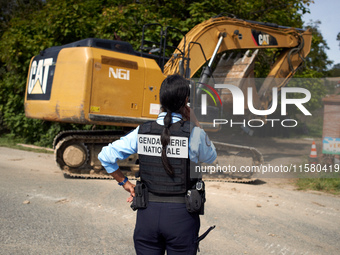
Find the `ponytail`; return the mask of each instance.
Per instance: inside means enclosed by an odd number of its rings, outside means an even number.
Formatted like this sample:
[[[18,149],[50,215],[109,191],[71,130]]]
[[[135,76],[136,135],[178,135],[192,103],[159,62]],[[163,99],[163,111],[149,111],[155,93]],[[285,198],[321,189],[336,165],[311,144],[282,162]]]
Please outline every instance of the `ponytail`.
[[[171,165],[167,156],[167,146],[170,142],[170,131],[169,129],[171,125],[172,117],[171,111],[167,110],[167,113],[164,119],[164,127],[161,136],[162,151],[161,156],[162,162],[165,169],[165,170],[169,176],[174,176],[174,173],[172,165]]]
[[[167,154],[167,147],[170,142],[170,128],[172,120],[172,113],[179,113],[182,108],[185,104],[190,92],[189,82],[184,78],[176,74],[167,77],[163,82],[160,89],[160,102],[162,106],[163,111],[166,111],[167,113],[164,119],[164,127],[161,136],[162,149],[161,158],[164,168],[168,175],[172,177],[174,176],[174,170],[168,159]]]

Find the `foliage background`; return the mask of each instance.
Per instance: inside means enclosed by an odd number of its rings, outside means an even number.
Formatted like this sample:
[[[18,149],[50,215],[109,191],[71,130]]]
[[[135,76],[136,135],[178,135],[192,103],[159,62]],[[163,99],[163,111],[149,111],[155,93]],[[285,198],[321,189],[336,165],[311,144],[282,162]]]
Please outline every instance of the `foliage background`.
[[[234,15],[239,18],[301,28],[304,27],[301,17],[304,13],[309,12],[308,7],[312,0],[251,0],[247,1],[241,0],[228,1],[224,0],[195,1],[191,0],[155,0],[151,1],[141,0],[137,1],[125,0],[9,0],[0,0],[0,7],[0,117],[0,135],[5,133],[17,137],[23,137],[27,142],[50,147],[54,137],[59,131],[67,129],[81,129],[90,127],[71,124],[54,123],[26,118],[24,112],[24,100],[25,86],[30,59],[44,49],[53,46],[61,45],[90,37],[113,39],[118,36],[124,41],[130,42],[137,51],[139,47],[142,35],[142,25],[156,22],[166,26],[171,26],[179,28],[186,33],[193,27],[203,21],[219,14]],[[305,25],[314,31],[312,50],[303,69],[299,71],[298,77],[318,78],[329,75],[326,66],[330,63],[324,51],[327,45],[317,27],[317,23]],[[271,61],[270,57],[262,54],[257,65],[257,75],[260,76],[269,68]],[[315,88],[321,98],[315,98],[313,104],[320,105],[322,96],[326,93],[325,87],[321,85]],[[176,45],[182,37],[179,33],[172,33],[171,42]]]

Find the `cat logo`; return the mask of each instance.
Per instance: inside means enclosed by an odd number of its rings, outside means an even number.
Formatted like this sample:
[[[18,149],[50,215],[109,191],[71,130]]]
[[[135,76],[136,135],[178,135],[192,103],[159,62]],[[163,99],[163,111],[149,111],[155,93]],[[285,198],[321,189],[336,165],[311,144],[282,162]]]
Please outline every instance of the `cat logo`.
[[[260,44],[261,46],[264,45],[264,46],[269,45],[269,35],[267,34],[259,34],[258,37],[259,46]]]
[[[268,34],[261,31],[253,30],[252,31],[252,36],[253,42],[254,42],[256,46],[273,46],[278,45],[277,42],[276,38]]]
[[[36,100],[49,100],[50,96],[51,89],[55,65],[52,57],[48,58],[43,58],[41,56],[35,57],[32,62],[28,80],[27,99]]]
[[[50,67],[53,63],[53,58],[49,58],[47,59],[43,59],[39,60],[38,65],[36,60],[35,59],[32,63],[31,70],[29,78],[28,94],[45,94],[46,92],[47,81],[49,69]]]

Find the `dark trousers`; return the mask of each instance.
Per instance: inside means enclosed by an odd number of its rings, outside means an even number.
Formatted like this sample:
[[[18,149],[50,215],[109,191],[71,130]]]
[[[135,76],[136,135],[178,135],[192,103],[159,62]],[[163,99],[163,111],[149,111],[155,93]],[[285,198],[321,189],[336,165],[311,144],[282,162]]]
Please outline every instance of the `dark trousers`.
[[[200,225],[199,214],[191,214],[187,212],[185,204],[175,203],[169,203],[149,202],[147,209],[138,209],[136,224],[134,234],[134,241],[136,253],[139,255],[163,255],[167,250],[167,255],[176,255],[183,254],[187,255],[196,254],[198,245],[196,242],[198,236]]]

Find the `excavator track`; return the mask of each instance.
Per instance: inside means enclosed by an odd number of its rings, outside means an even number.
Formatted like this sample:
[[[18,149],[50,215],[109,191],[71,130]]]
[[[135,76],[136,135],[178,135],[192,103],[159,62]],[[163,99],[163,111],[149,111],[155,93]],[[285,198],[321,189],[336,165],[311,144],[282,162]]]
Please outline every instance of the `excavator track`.
[[[223,182],[229,182],[246,183],[253,182],[258,179],[255,177],[253,172],[242,172],[242,167],[248,167],[257,166],[264,163],[263,156],[257,149],[253,147],[244,146],[214,141],[213,142],[216,148],[217,154],[217,159],[209,168],[213,170],[208,173],[203,173],[202,177],[204,181]]]
[[[107,174],[97,157],[102,147],[116,140],[120,139],[127,132],[123,131],[64,131],[57,135],[53,144],[56,163],[62,171],[66,178],[104,179],[114,179],[111,175]],[[251,173],[241,173],[239,169],[241,165],[258,165],[263,163],[263,158],[261,153],[255,148],[235,145],[226,143],[214,142],[218,156],[213,165],[221,167],[233,166],[238,171],[218,171],[202,172],[202,176],[205,181],[222,182],[252,182],[256,180]],[[134,176],[139,169],[139,165],[136,163],[137,159],[137,155],[131,155],[130,157],[119,162],[120,169],[131,179],[138,179]]]
[[[123,131],[96,131],[82,131],[65,131],[58,134],[54,140],[53,144],[55,159],[57,164],[64,174],[65,177],[100,179],[112,179],[112,177],[106,173],[97,157],[98,153],[100,152],[102,147],[116,140],[120,139],[127,132]],[[136,156],[132,156],[127,159],[120,162],[120,166],[123,171],[133,172],[137,170],[138,166],[135,164]]]

